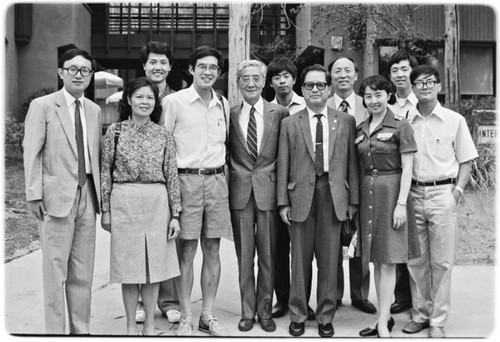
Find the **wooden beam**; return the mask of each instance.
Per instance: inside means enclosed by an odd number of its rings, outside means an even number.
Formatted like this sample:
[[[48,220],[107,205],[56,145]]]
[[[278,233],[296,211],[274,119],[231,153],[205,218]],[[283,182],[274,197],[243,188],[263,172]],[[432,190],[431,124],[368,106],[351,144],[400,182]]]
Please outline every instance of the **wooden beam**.
[[[237,65],[241,62],[250,57],[250,35],[251,13],[251,3],[229,3],[229,34],[228,73],[228,99],[230,106],[238,105],[241,101],[241,95],[237,88],[236,71]]]
[[[458,5],[454,4],[444,4],[445,26],[446,31],[445,38],[445,59],[444,63],[445,71],[446,96],[445,101],[446,106],[454,110],[458,110],[460,99],[459,64],[460,47],[459,36],[459,30]]]

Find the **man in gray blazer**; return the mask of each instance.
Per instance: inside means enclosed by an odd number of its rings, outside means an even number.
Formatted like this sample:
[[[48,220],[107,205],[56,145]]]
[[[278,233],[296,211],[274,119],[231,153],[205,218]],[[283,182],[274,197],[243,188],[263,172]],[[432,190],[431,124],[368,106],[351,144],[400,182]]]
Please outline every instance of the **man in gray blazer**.
[[[358,66],[351,58],[345,57],[339,57],[331,63],[328,68],[332,76],[332,81],[333,95],[327,100],[327,106],[344,112],[355,117],[356,123],[356,127],[368,117],[368,113],[363,104],[363,99],[354,92],[354,85],[358,78]],[[349,261],[350,295],[353,306],[364,312],[373,314],[377,311],[374,305],[368,300],[370,285],[370,270],[368,261],[363,261],[361,257],[354,256]],[[337,304],[341,305],[344,289],[344,278],[343,259],[339,258]],[[357,225],[357,217],[355,221]]]
[[[277,328],[271,316],[272,312],[274,273],[274,262],[279,215],[278,216],[276,190],[277,178],[276,171],[279,133],[281,120],[289,114],[285,107],[267,102],[261,95],[265,83],[267,69],[264,63],[257,60],[245,60],[237,66],[237,84],[244,99],[242,103],[231,108],[229,139],[230,162],[229,167],[229,201],[235,246],[238,259],[239,278],[242,312],[242,317],[238,325],[240,331],[252,330],[256,314],[263,331],[272,332]],[[255,250],[257,250],[258,262],[257,291],[255,282],[254,269]]]
[[[302,74],[302,91],[306,104],[306,108],[283,120],[280,133],[278,161],[278,203],[280,214],[284,222],[290,225],[292,268],[289,308],[291,320],[288,332],[293,336],[301,336],[304,332],[304,323],[307,318],[307,282],[312,271],[312,260],[316,256],[318,272],[316,317],[319,336],[328,337],[334,334],[332,322],[336,311],[337,273],[338,262],[341,252],[340,238],[341,234],[341,222],[352,216],[356,213],[359,201],[359,186],[357,153],[354,143],[356,132],[354,117],[326,106],[326,102],[331,90],[331,76],[323,66],[317,64],[305,68]]]
[[[100,193],[100,160],[101,116],[100,107],[83,96],[90,82],[96,66],[95,59],[85,51],[78,49],[71,49],[62,54],[58,63],[58,74],[64,85],[62,89],[54,93],[32,100],[25,123],[24,152],[24,164],[27,200],[30,210],[38,220],[43,258],[43,271],[45,322],[46,334],[66,334],[66,308],[68,313],[70,334],[89,334],[91,298],[95,251],[95,237],[96,215],[99,211]]]

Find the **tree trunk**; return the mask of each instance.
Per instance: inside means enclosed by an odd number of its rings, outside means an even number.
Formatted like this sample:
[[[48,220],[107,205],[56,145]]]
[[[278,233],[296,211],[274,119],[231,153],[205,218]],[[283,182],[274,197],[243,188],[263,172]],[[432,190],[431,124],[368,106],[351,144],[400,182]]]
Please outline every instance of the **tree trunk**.
[[[236,69],[238,64],[246,59],[248,59],[250,55],[250,34],[251,12],[251,3],[229,3],[229,30],[228,34],[229,38],[229,54],[228,58],[229,62],[228,69],[228,100],[230,105],[233,106],[241,102],[241,96],[237,88],[236,73]]]
[[[378,59],[375,53],[376,52],[375,45],[377,33],[377,27],[372,14],[371,11],[368,15],[366,25],[366,35],[363,54],[363,68],[361,77],[366,78],[367,76],[376,74],[375,66]]]
[[[459,38],[459,29],[458,6],[451,4],[444,5],[445,21],[446,34],[445,37],[445,57],[444,66],[445,72],[444,79],[446,87],[446,98],[445,102],[446,106],[454,110],[458,110],[460,99],[459,66],[459,56],[460,52],[459,45],[460,45]]]

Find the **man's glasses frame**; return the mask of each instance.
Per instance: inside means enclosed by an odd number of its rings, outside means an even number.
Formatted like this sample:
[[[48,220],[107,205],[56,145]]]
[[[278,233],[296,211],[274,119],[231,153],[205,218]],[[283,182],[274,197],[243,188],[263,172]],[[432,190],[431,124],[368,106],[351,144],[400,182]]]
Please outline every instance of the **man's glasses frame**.
[[[302,84],[304,88],[309,91],[313,90],[315,86],[320,91],[324,90],[329,85],[325,82],[316,82],[318,83],[310,82],[306,82]]]
[[[62,70],[66,70],[69,75],[74,76],[76,76],[79,71],[82,77],[87,77],[91,75],[93,71],[94,70],[83,67],[85,68],[79,68],[72,66],[71,66],[67,68],[62,68]]]

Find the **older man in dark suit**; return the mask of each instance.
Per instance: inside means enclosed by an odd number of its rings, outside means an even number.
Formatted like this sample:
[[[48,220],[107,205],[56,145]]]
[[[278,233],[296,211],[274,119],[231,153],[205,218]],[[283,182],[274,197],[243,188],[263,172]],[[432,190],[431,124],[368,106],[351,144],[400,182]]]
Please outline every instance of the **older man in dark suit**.
[[[312,271],[312,259],[316,256],[318,272],[316,317],[319,336],[328,337],[334,334],[332,322],[336,311],[337,271],[340,248],[341,222],[357,212],[359,183],[357,157],[354,143],[356,132],[354,117],[326,106],[326,102],[331,90],[331,76],[323,66],[317,64],[305,68],[302,74],[302,91],[306,104],[306,108],[292,116],[283,120],[280,133],[278,163],[278,203],[281,217],[290,227],[292,263],[291,289],[289,303],[291,322],[289,329],[290,335],[299,336],[304,333],[304,323],[307,318],[307,298],[306,293],[307,281]]]
[[[229,139],[230,143],[229,201],[236,251],[238,259],[240,294],[241,292],[242,317],[238,325],[239,331],[248,331],[252,329],[256,313],[263,330],[271,333],[277,327],[271,316],[272,312],[274,272],[274,260],[277,231],[279,219],[276,194],[277,177],[276,172],[279,133],[281,120],[289,114],[286,108],[266,101],[261,97],[262,90],[265,84],[266,66],[258,60],[245,60],[237,66],[237,82],[244,99],[241,104],[231,108]],[[258,255],[258,267],[257,290],[255,285],[254,266],[255,249]]]

